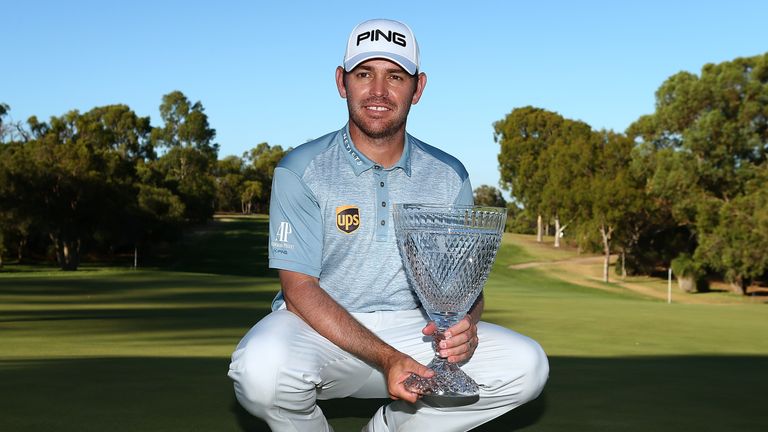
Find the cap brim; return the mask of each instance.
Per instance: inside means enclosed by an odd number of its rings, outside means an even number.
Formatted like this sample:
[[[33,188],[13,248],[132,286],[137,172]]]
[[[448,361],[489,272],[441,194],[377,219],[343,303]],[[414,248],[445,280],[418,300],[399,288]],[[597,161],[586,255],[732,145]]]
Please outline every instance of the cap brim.
[[[348,59],[344,63],[344,68],[348,73],[363,62],[375,58],[380,58],[389,60],[397,64],[410,74],[415,75],[418,71],[417,67],[413,62],[402,56],[388,52],[380,52],[375,51],[371,52],[367,52],[359,54]]]

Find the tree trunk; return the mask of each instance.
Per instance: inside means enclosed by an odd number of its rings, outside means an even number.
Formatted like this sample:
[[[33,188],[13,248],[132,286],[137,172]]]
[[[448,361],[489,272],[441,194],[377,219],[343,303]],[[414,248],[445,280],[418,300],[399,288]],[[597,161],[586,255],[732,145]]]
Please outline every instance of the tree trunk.
[[[605,257],[604,259],[603,274],[603,279],[605,283],[609,283],[609,275],[610,253],[610,242],[613,229],[612,227],[607,227],[603,224],[601,224],[600,231],[602,237]]]
[[[80,258],[80,248],[81,244],[80,239],[71,239],[65,238],[60,234],[58,235],[50,234],[50,237],[54,244],[58,263],[61,269],[65,271],[74,271],[78,269]]]
[[[625,252],[626,251],[622,250],[621,257],[621,273],[622,281],[624,278],[625,280],[627,275],[625,261],[626,260],[625,256]]]
[[[537,242],[541,243],[543,240],[543,233],[542,235],[543,227],[543,222],[541,214],[539,214],[537,218]]]
[[[561,226],[560,227],[560,222],[558,217],[556,217],[555,220],[555,234],[554,247],[559,248],[560,246],[560,239],[562,235],[563,231],[564,231],[568,224]]]
[[[24,251],[27,242],[26,239],[21,239],[18,244],[17,255],[17,262],[18,264],[22,264],[24,256]]]
[[[696,289],[696,279],[692,277],[677,277],[678,287],[684,292],[689,293],[693,293]]]
[[[747,295],[747,289],[750,283],[748,280],[741,277],[737,277],[737,278],[730,282],[730,285],[732,292],[742,295]]]
[[[134,250],[134,263],[133,268],[136,269],[137,269],[138,261],[138,249],[137,245],[135,245]]]

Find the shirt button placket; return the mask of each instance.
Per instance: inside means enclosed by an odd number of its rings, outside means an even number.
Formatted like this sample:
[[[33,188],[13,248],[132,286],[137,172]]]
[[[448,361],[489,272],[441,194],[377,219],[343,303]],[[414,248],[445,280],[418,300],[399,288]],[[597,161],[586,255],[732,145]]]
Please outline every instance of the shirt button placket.
[[[383,170],[381,166],[377,165],[374,165],[374,173],[375,181],[379,184],[376,188],[376,202],[381,204],[376,206],[376,215],[378,222],[376,229],[376,233],[375,237],[377,241],[387,241],[387,222],[389,214],[387,206],[388,196],[388,190],[386,187],[386,181],[387,171]]]

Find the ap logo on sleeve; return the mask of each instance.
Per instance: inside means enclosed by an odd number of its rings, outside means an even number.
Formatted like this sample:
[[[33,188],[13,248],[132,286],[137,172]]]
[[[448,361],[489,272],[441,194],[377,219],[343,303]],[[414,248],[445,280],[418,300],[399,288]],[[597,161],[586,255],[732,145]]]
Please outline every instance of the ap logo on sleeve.
[[[293,233],[293,229],[290,223],[284,221],[280,223],[275,236],[271,242],[272,250],[273,253],[286,255],[288,254],[287,250],[294,249],[295,246],[290,242],[289,237]]]

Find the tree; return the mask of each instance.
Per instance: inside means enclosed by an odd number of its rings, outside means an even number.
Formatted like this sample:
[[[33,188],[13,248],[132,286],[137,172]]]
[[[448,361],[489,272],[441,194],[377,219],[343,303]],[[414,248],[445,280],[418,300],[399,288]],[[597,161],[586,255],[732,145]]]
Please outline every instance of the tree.
[[[474,201],[475,205],[495,207],[502,207],[506,208],[506,202],[502,195],[501,191],[492,186],[486,185],[482,185],[474,190]]]
[[[213,143],[216,133],[215,129],[211,128],[202,103],[198,101],[192,104],[184,94],[177,90],[163,96],[159,110],[165,126],[153,129],[153,136],[159,145],[167,147],[183,147],[194,148],[211,156],[216,156],[218,152],[218,144]]]
[[[721,205],[715,199],[701,206],[710,208],[699,212],[700,217],[698,224],[700,243],[696,251],[696,259],[701,262],[705,262],[714,269],[723,273],[735,292],[744,294],[752,279],[764,275],[768,269],[768,256],[765,252],[765,246],[768,242],[768,177],[768,169],[762,176],[749,183],[747,192]]]
[[[34,139],[13,145],[5,154],[5,193],[9,206],[26,224],[46,234],[53,244],[59,265],[65,270],[76,270],[79,266],[82,246],[87,242],[99,239],[115,239],[122,235],[125,215],[129,214],[135,200],[134,185],[136,163],[152,152],[148,139],[150,119],[137,116],[125,105],[113,105],[94,109],[84,114],[72,110],[60,117],[52,117],[49,123],[41,123],[32,117],[29,122]]]
[[[562,197],[568,193],[570,178],[568,174],[575,169],[563,169],[563,163],[571,161],[571,153],[564,153],[572,142],[588,140],[592,129],[585,123],[566,119],[556,113],[529,106],[515,109],[503,119],[494,123],[494,137],[501,147],[499,155],[500,183],[527,211],[538,215],[537,232],[537,240],[542,242],[542,231],[543,215],[559,224],[562,218],[570,216],[569,211],[563,204]]]
[[[768,156],[768,53],[756,57],[742,58],[718,64],[707,64],[702,68],[700,76],[685,71],[668,78],[656,92],[656,108],[653,114],[642,117],[628,129],[628,133],[642,144],[656,163],[647,179],[648,190],[656,200],[667,202],[675,222],[689,231],[695,249],[694,258],[711,268],[722,272],[743,293],[743,285],[756,270],[751,265],[761,266],[760,261],[744,256],[749,265],[735,257],[757,247],[752,236],[730,238],[729,229],[734,233],[741,228],[729,227],[728,219],[739,215],[734,203],[746,206],[761,197],[747,190],[758,179]],[[745,222],[755,222],[759,217],[753,212],[751,216],[739,218]],[[704,247],[717,251],[712,253]]]
[[[259,180],[246,180],[244,183],[241,195],[241,208],[243,214],[251,214],[253,211],[253,206],[254,202],[262,202],[266,199],[264,186]]]
[[[629,168],[633,142],[627,136],[609,131],[601,131],[593,135],[590,148],[586,154],[591,163],[588,171],[581,175],[574,173],[574,187],[571,193],[574,202],[571,206],[576,209],[579,227],[586,241],[595,232],[599,233],[602,250],[604,255],[603,278],[605,282],[609,282],[609,271],[610,257],[613,250],[612,244],[617,234],[630,228],[627,222],[642,204],[642,191],[633,183]]]
[[[21,190],[15,185],[14,173],[19,169],[16,154],[22,149],[28,137],[20,124],[6,121],[10,107],[6,104],[0,102],[0,270],[4,264],[4,256],[8,254],[15,248],[17,261],[21,261],[29,232],[31,223],[31,218],[20,211],[18,202],[29,191]],[[23,132],[15,134],[14,130]]]
[[[247,208],[249,213],[253,210],[260,212],[267,212],[269,207],[269,198],[271,194],[271,188],[274,170],[279,162],[292,148],[285,150],[279,145],[271,146],[264,141],[243,155],[243,159],[248,163],[246,170],[246,186],[242,194],[242,204],[243,208]]]
[[[208,119],[200,102],[191,103],[181,91],[175,91],[163,96],[160,111],[164,126],[152,129],[152,140],[157,145],[167,150],[157,162],[158,169],[164,173],[164,185],[183,201],[186,219],[202,222],[211,218],[215,209],[216,190],[215,173],[219,145],[213,142],[217,131],[209,126]]]
[[[14,164],[14,153],[30,138],[21,124],[10,119],[10,105],[0,102],[0,270],[4,263],[4,257],[15,248],[17,260],[21,260],[22,255],[31,222],[29,217],[20,213],[15,203],[18,198],[18,191],[11,188],[13,180],[11,176],[15,169]]]
[[[556,227],[555,246],[559,246],[560,235],[566,226],[571,226],[581,247],[599,246],[605,255],[604,280],[608,281],[608,267],[617,234],[624,243],[630,226],[628,222],[641,206],[643,194],[629,169],[634,142],[623,135],[608,131],[595,132],[585,123],[564,118],[558,114],[531,107],[515,109],[503,120],[495,124],[496,137],[502,146],[499,156],[503,184],[511,188],[513,197],[524,205],[525,209],[553,219]]]
[[[7,103],[0,102],[0,142],[5,142],[5,138],[7,134],[6,129],[7,128],[6,121],[4,118],[8,116],[8,112],[10,111],[10,107]]]
[[[216,177],[217,201],[217,207],[219,211],[230,211],[241,210],[241,199],[246,179],[245,172],[245,165],[243,160],[236,156],[228,156],[217,162]]]
[[[21,122],[13,121],[10,116],[11,107],[8,104],[0,102],[0,143],[5,143],[26,141],[31,138]]]
[[[553,145],[548,148],[549,155],[544,158],[551,161],[547,167],[547,179],[541,191],[541,211],[549,217],[554,220],[555,227],[554,246],[559,247],[561,237],[565,228],[575,223],[579,213],[578,206],[580,202],[574,195],[575,183],[579,178],[590,173],[595,162],[593,158],[594,151],[592,147],[595,137],[590,127],[586,124],[565,119],[562,125],[562,129],[553,140]]]

